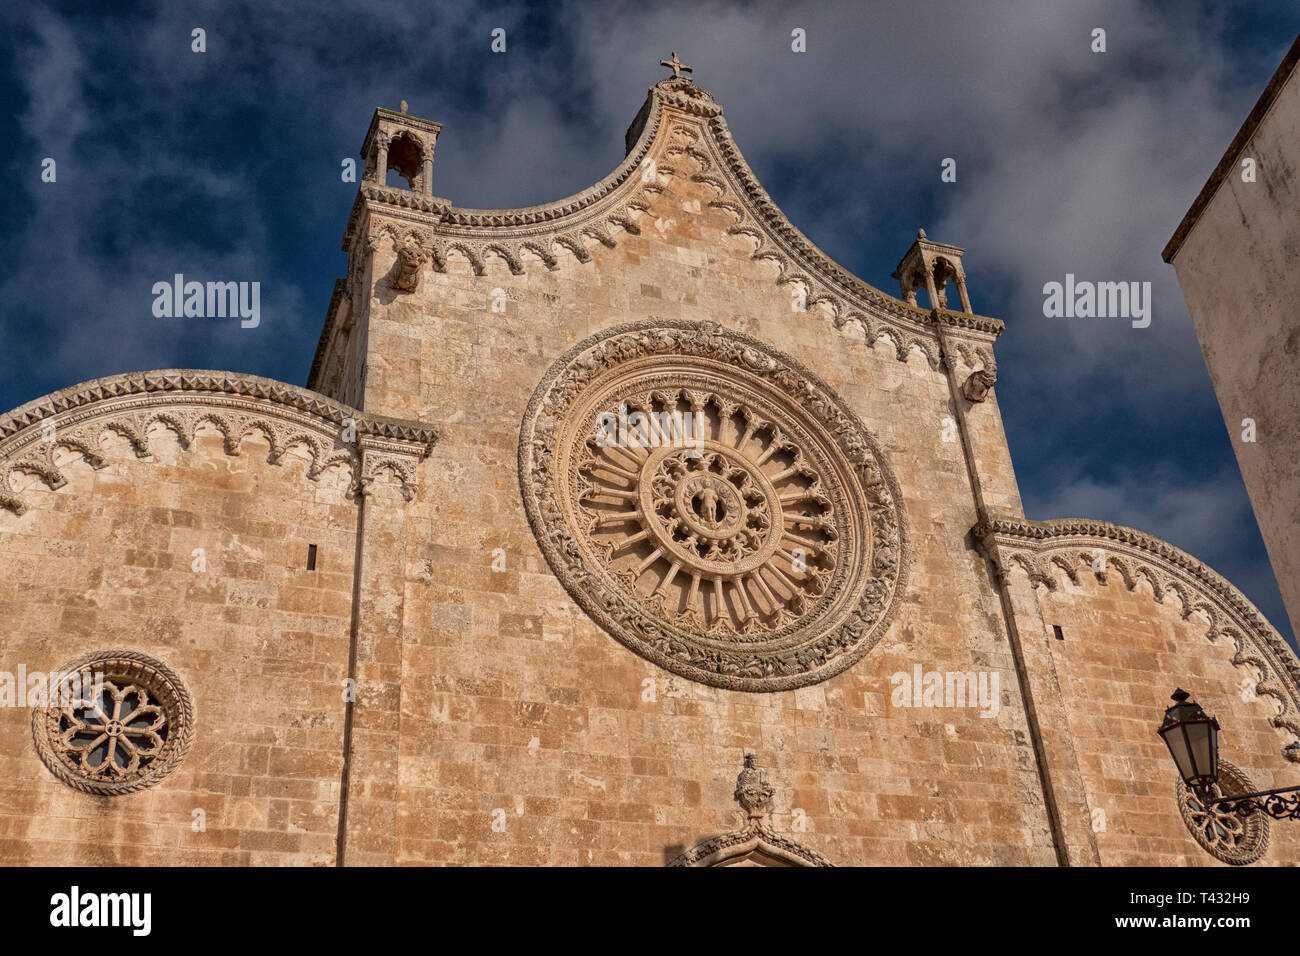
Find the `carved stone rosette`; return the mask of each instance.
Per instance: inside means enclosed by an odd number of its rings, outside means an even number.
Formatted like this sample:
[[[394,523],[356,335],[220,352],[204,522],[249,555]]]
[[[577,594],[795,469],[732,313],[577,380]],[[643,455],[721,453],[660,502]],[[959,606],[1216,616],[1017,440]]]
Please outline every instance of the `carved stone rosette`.
[[[76,790],[92,794],[115,795],[134,792],[157,784],[180,764],[193,740],[195,729],[194,707],[186,687],[178,675],[163,662],[137,650],[107,650],[84,655],[58,669],[62,675],[81,675],[73,693],[33,710],[32,731],[37,753],[54,776]]]
[[[1176,795],[1183,821],[1196,842],[1209,854],[1230,865],[1248,865],[1262,858],[1268,847],[1270,833],[1268,817],[1258,808],[1229,809],[1223,804],[1215,805],[1193,793],[1180,778],[1176,785]],[[1218,780],[1212,785],[1208,797],[1213,798],[1249,793],[1257,789],[1247,775],[1233,764],[1220,760]]]
[[[823,681],[849,667],[873,646],[894,613],[906,572],[905,520],[897,485],[878,447],[856,416],[810,370],[759,341],[710,323],[658,320],[613,327],[579,344],[549,369],[523,417],[519,457],[521,489],[531,524],[553,572],[584,610],[628,648],[674,673],[705,684],[747,691],[781,691]]]

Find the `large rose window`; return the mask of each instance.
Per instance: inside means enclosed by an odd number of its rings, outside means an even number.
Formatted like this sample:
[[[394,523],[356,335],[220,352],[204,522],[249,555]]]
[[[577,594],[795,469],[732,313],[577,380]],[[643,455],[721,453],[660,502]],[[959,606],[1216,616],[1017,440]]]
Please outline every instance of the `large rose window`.
[[[573,348],[544,378],[527,411],[521,436],[521,486],[534,530],[553,570],[583,608],[625,645],[669,670],[706,683],[746,690],[779,690],[823,680],[853,663],[874,643],[894,608],[904,569],[903,519],[895,484],[876,445],[857,419],[813,373],[756,340],[712,325],[654,322],[612,328]]]

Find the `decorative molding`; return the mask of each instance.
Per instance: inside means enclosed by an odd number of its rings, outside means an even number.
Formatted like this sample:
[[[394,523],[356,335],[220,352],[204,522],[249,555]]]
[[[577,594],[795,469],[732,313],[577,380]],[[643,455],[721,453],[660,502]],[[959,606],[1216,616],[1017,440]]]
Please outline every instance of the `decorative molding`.
[[[546,559],[570,595],[597,623],[630,649],[675,674],[713,686],[756,692],[787,690],[823,681],[854,664],[877,642],[898,607],[911,557],[900,490],[877,444],[854,415],[812,371],[756,339],[710,323],[652,320],[610,328],[577,344],[544,375],[525,412],[519,443],[520,485],[530,522]],[[598,444],[596,421],[620,408],[676,410],[683,401],[703,413],[707,432],[694,463],[687,455],[692,443],[645,448],[638,444],[611,449]]]
[[[157,784],[181,763],[193,740],[196,729],[195,707],[182,679],[162,661],[138,651],[116,649],[88,653],[53,671],[64,676],[61,691],[71,675],[79,675],[75,698],[66,701],[47,701],[47,706],[34,708],[32,716],[33,741],[40,759],[55,777],[74,789],[90,794],[115,795],[135,792]],[[95,688],[101,676],[103,693],[94,695],[98,700],[83,697],[88,687]],[[112,714],[100,707],[101,699],[112,702]]]
[[[904,340],[910,333],[928,341],[934,339],[933,322],[997,336],[1006,328],[999,319],[940,309],[923,310],[897,299],[868,284],[839,265],[795,227],[764,190],[743,157],[720,113],[707,122],[710,138],[701,140],[717,154],[698,148],[690,153],[702,167],[691,179],[712,184],[729,183],[731,193],[741,197],[748,219],[730,227],[730,233],[748,235],[759,244],[750,257],[771,259],[781,270],[776,282],[802,281],[808,286],[807,305],[824,304],[830,309],[837,328],[852,320],[861,323],[867,334],[867,345],[871,345],[882,323],[900,332]],[[937,351],[926,353],[932,367],[938,367]]]
[[[160,370],[111,376],[76,385],[28,403],[0,419],[0,506],[22,515],[27,505],[14,492],[10,477],[17,472],[37,475],[51,488],[61,487],[67,480],[54,458],[57,449],[73,449],[97,470],[108,464],[99,452],[99,438],[106,429],[126,438],[138,458],[150,457],[149,430],[159,422],[174,432],[182,449],[191,448],[198,427],[209,424],[222,433],[226,454],[237,455],[246,436],[257,432],[270,443],[269,463],[278,465],[288,448],[305,446],[312,459],[306,475],[314,481],[327,469],[342,464],[352,476],[351,495],[361,491],[365,482],[386,469],[398,477],[408,500],[416,492],[416,464],[426,456],[439,436],[436,428],[420,423],[370,415],[302,388],[262,377],[208,370]],[[356,434],[356,444],[342,442],[349,421]]]
[[[833,863],[823,855],[786,836],[777,833],[765,824],[749,824],[741,829],[708,839],[682,854],[670,863],[668,867],[709,867],[735,865],[738,861],[758,858],[763,861],[760,865],[779,865],[805,867],[834,867]]]
[[[958,356],[970,369],[981,369],[991,374],[996,378],[997,370],[995,358],[990,344],[986,344],[957,340],[953,349],[957,354],[948,354],[949,363],[955,368]]]
[[[1300,660],[1257,608],[1233,585],[1202,562],[1165,541],[1131,528],[1087,519],[1063,519],[1041,522],[1018,518],[989,517],[979,522],[971,532],[1003,581],[1012,568],[1024,570],[1033,586],[1056,590],[1055,570],[1061,571],[1077,586],[1080,564],[1105,583],[1108,569],[1113,569],[1129,592],[1135,590],[1139,580],[1146,580],[1157,603],[1171,592],[1179,597],[1184,621],[1199,611],[1210,620],[1206,637],[1212,642],[1225,635],[1234,643],[1233,665],[1256,667],[1262,676],[1255,693],[1274,697],[1282,711],[1270,719],[1274,726],[1300,739]],[[1300,748],[1287,747],[1282,750],[1287,760],[1300,761]],[[1096,550],[1103,552],[1101,568],[1096,570]]]

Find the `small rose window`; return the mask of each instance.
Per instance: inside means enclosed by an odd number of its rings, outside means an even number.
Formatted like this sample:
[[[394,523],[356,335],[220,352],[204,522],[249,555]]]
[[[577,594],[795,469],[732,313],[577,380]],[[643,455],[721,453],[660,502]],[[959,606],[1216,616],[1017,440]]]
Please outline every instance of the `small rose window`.
[[[193,704],[180,678],[164,663],[141,652],[114,650],[86,655],[63,666],[51,688],[51,699],[33,714],[33,734],[39,756],[54,775],[67,784],[84,792],[110,795],[136,791],[154,785],[178,766],[192,739],[194,724]]]
[[[1185,824],[1197,843],[1212,856],[1230,865],[1247,865],[1260,859],[1266,851],[1269,839],[1269,823],[1264,813],[1257,808],[1226,809],[1224,805],[1212,803],[1215,798],[1253,792],[1256,788],[1245,773],[1230,763],[1220,760],[1218,779],[1204,800],[1178,780],[1177,789],[1180,811]]]

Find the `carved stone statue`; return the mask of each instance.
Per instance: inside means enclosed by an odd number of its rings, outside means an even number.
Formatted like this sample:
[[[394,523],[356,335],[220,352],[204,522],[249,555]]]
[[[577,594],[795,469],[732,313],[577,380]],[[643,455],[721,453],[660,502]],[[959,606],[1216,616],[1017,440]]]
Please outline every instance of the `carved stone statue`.
[[[745,812],[747,821],[760,823],[770,812],[774,789],[769,783],[765,772],[758,768],[756,754],[746,754],[744,758],[744,767],[738,776],[734,797]]]

